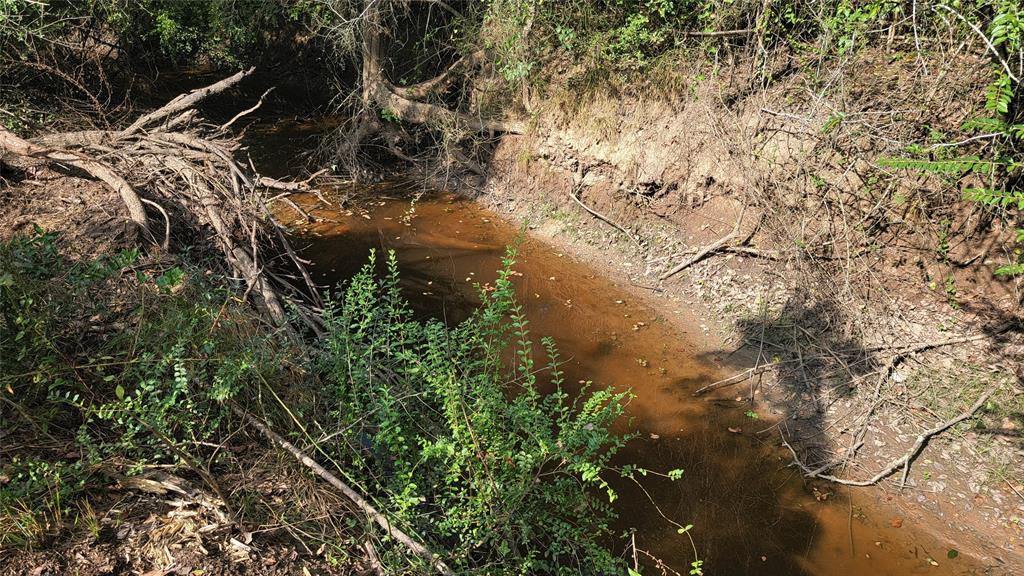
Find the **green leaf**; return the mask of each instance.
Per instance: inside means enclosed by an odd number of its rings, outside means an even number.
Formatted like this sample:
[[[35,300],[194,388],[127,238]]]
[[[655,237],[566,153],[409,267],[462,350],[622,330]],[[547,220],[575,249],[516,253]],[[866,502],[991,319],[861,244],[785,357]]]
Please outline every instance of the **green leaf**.
[[[954,549],[949,549],[947,553],[947,558],[952,559],[953,559],[957,558],[959,554],[958,550]]]
[[[994,272],[996,276],[1016,276],[1024,274],[1024,264],[1020,263],[1016,263],[1005,266],[999,268]]]
[[[122,385],[117,385],[115,389],[115,394],[118,399],[119,400],[123,400],[125,396],[125,391]]]
[[[155,283],[162,291],[168,291],[172,288],[179,285],[184,280],[185,274],[179,267],[173,267],[156,278]]]

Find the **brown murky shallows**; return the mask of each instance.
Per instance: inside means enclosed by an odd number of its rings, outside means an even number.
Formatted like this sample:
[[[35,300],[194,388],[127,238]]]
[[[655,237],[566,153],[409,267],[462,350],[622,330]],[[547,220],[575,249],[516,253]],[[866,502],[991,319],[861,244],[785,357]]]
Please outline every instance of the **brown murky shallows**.
[[[659,472],[684,468],[684,478],[675,482],[649,476],[642,481],[650,499],[636,486],[623,481],[613,482],[621,497],[616,503],[622,529],[636,527],[636,545],[685,575],[695,555],[689,540],[661,517],[660,512],[682,524],[693,524],[692,534],[707,575],[942,575],[983,573],[966,555],[947,559],[948,550],[866,495],[829,485],[807,486],[782,452],[773,414],[748,415],[752,405],[735,394],[749,396],[750,391],[725,390],[718,396],[695,398],[691,392],[732,372],[722,365],[733,351],[708,349],[701,342],[699,329],[687,333],[685,321],[665,318],[628,291],[541,242],[527,239],[520,248],[515,280],[534,337],[551,336],[557,340],[569,383],[584,380],[631,389],[636,396],[627,407],[631,422],[621,424],[640,433],[618,457],[620,463],[630,462]],[[456,322],[465,318],[478,302],[473,284],[493,282],[506,246],[517,236],[518,230],[476,204],[450,196],[427,197],[413,202],[383,185],[373,192],[383,198],[354,213],[328,209],[308,195],[292,197],[319,219],[314,225],[295,220],[297,242],[321,283],[333,285],[348,278],[364,265],[371,248],[397,251],[405,292],[417,313]],[[682,318],[698,322],[691,310],[675,310]],[[282,206],[282,217],[296,218]]]

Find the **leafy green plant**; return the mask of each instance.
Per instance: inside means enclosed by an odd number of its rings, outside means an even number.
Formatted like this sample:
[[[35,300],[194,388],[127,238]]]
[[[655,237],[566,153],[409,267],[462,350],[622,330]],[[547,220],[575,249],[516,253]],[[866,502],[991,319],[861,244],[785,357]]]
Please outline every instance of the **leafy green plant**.
[[[360,470],[366,492],[385,502],[398,520],[430,536],[461,569],[486,569],[494,573],[577,573],[582,569],[608,573],[621,567],[620,561],[604,547],[614,514],[608,503],[618,497],[605,478],[614,471],[609,460],[628,438],[611,433],[610,425],[621,416],[630,393],[584,386],[580,391],[567,391],[554,342],[545,338],[539,342],[546,358],[543,366],[536,365],[534,345],[510,278],[515,251],[509,250],[492,291],[481,291],[482,306],[471,318],[454,327],[415,320],[400,293],[395,255],[389,255],[387,276],[379,280],[373,276],[374,258],[351,282],[340,300],[329,301],[325,316],[329,335],[323,342],[319,371],[335,385],[334,427],[343,432],[334,449],[334,457],[349,464],[344,468]],[[595,489],[605,493],[605,503],[596,497]]]
[[[0,470],[0,525],[17,527],[14,531],[0,530],[0,545],[29,546],[65,527],[65,516],[77,509],[73,502],[85,491],[96,469],[114,462],[128,475],[148,464],[193,466],[186,454],[196,454],[199,444],[221,431],[226,412],[223,402],[277,370],[272,341],[244,337],[249,321],[226,294],[211,285],[198,284],[180,267],[167,268],[153,283],[130,272],[139,265],[140,252],[133,248],[108,256],[70,261],[61,254],[58,235],[37,229],[34,234],[0,244],[0,418],[13,439],[20,434],[45,434],[49,442],[59,442],[55,430],[61,430],[69,452],[82,455],[72,460],[47,454],[18,455]]]

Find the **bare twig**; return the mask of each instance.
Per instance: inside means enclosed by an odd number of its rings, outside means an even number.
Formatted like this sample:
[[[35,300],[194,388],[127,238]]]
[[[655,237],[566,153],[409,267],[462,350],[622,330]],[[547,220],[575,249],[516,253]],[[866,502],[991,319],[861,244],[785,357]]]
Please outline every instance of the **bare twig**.
[[[755,366],[725,379],[720,380],[702,387],[693,392],[693,396],[698,396],[710,391],[726,387],[740,383],[779,365],[779,361]]]
[[[165,209],[159,204],[144,198],[139,199],[144,203],[153,207],[161,213],[164,219],[165,225],[165,229],[164,238],[161,244],[161,248],[165,251],[169,250],[171,227],[170,219]]]
[[[640,241],[624,228],[613,221],[609,218],[587,206],[579,197],[582,188],[582,184],[580,184],[570,191],[570,197],[585,210],[597,218],[605,222],[621,232],[642,249]]]
[[[701,249],[692,257],[659,276],[659,280],[663,281],[671,277],[692,265],[700,261],[708,255],[721,249],[727,245],[739,236],[741,224],[747,207],[744,205],[731,232],[717,241]]]
[[[223,124],[219,127],[219,130],[223,131],[230,127],[234,122],[258,109],[263,103],[265,98],[270,92],[274,90],[274,87],[271,87],[262,94],[256,104],[249,108],[239,112],[228,121]]]

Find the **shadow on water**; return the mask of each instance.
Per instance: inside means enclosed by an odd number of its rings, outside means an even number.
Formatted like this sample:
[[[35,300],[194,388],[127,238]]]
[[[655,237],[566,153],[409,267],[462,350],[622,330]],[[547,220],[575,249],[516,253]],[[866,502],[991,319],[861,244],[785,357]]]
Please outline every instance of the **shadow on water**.
[[[780,416],[801,418],[807,426],[820,426],[820,413],[756,414],[751,411],[749,383],[694,398],[695,389],[752,365],[750,351],[709,351],[698,346],[700,333],[688,334],[685,326],[699,324],[690,310],[677,310],[684,323],[666,318],[592,270],[538,242],[528,240],[522,245],[515,282],[535,336],[552,336],[558,341],[568,382],[591,380],[598,386],[631,387],[636,395],[628,407],[630,421],[620,425],[640,434],[620,455],[619,463],[633,463],[662,473],[682,467],[683,479],[675,482],[651,476],[642,479],[642,487],[618,480],[620,529],[637,528],[636,545],[685,575],[694,557],[690,541],[660,516],[693,526],[692,533],[707,575],[812,575],[913,574],[926,567],[928,574],[959,573],[926,565],[905,532],[896,534],[860,512],[860,507],[843,497],[818,498],[791,466],[779,443],[775,424]],[[491,213],[455,198],[426,198],[412,205],[407,199],[376,202],[365,218],[316,207],[315,199],[299,195],[294,199],[322,219],[295,237],[321,283],[331,286],[352,276],[365,263],[369,249],[396,249],[404,288],[417,314],[457,322],[466,318],[478,302],[471,284],[493,282],[505,247],[516,237],[516,230]],[[828,309],[786,310],[775,325],[755,321],[743,329],[765,341],[764,356],[784,356],[785,350],[770,350],[773,331],[791,330],[794,317],[805,327],[835,317]],[[830,386],[825,362],[818,374],[810,357],[802,365],[812,386]],[[875,367],[866,359],[860,368],[866,373]],[[852,342],[839,342],[836,346],[852,350]]]

